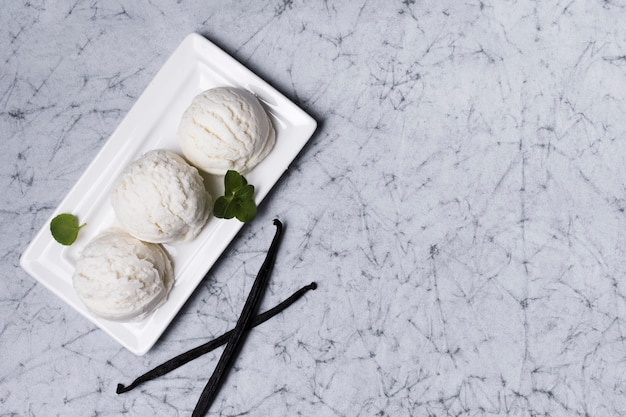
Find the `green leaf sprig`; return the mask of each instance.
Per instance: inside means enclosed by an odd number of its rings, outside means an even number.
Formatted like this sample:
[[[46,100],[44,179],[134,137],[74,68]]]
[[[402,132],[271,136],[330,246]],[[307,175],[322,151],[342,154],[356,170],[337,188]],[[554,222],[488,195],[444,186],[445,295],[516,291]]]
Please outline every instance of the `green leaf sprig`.
[[[50,230],[53,237],[60,244],[68,246],[75,242],[77,238],[80,229],[86,225],[84,224],[80,225],[77,217],[71,214],[64,213],[58,215],[51,220],[50,226]]]
[[[224,178],[225,194],[215,200],[213,211],[214,215],[219,218],[229,219],[236,218],[244,223],[252,221],[256,217],[257,207],[254,198],[254,186],[247,183],[246,179],[236,171],[232,170],[228,170]]]

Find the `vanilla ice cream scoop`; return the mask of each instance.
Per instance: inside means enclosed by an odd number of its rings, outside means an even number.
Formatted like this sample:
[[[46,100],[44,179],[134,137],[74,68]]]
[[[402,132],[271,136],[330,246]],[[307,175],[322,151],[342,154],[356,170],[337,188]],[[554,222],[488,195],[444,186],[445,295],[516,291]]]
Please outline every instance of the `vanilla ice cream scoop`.
[[[127,167],[114,183],[111,201],[117,218],[124,229],[133,236],[147,242],[160,243],[189,240],[197,236],[205,224],[212,209],[212,198],[205,188],[203,179],[196,168],[190,165],[179,155],[168,150],[160,149],[148,152]]]
[[[77,262],[73,276],[73,284],[78,296],[90,312],[103,318],[116,321],[137,321],[144,318],[157,307],[165,301],[174,281],[173,269],[168,255],[160,245],[141,241],[120,230],[108,230],[95,237],[86,246]]]
[[[255,95],[245,90],[231,87],[219,87],[205,91],[194,98],[182,117],[178,131],[178,140],[183,154],[193,165],[210,174],[223,175],[228,170],[235,170],[244,175],[267,156],[274,146],[276,138],[275,131],[267,113]]]

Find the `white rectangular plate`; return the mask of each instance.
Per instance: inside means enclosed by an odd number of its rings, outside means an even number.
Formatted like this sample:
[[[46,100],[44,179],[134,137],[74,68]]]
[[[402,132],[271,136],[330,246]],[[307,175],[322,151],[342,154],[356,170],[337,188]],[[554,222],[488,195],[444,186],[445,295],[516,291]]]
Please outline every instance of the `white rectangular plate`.
[[[245,177],[255,186],[257,205],[266,196],[315,131],[317,125],[314,119],[253,73],[213,44],[198,34],[190,34],[182,42],[145,90],[84,173],[27,248],[20,259],[22,268],[42,284],[136,355],[143,355],[151,348],[171,322],[188,298],[243,225],[239,221],[218,219],[212,216],[199,236],[191,242],[165,246],[174,261],[176,281],[167,301],[149,317],[137,323],[118,323],[98,318],[89,313],[77,297],[72,285],[73,269],[82,249],[90,239],[105,229],[116,226],[116,220],[109,199],[110,189],[114,180],[128,164],[150,149],[165,148],[180,153],[176,133],[181,116],[193,98],[202,91],[219,86],[233,86],[246,89],[257,95],[268,111],[277,133],[275,146],[269,155]],[[63,246],[54,241],[49,230],[49,222],[55,215],[66,212],[77,215],[81,223],[87,223],[72,246]],[[213,197],[223,192],[223,177],[203,176]]]

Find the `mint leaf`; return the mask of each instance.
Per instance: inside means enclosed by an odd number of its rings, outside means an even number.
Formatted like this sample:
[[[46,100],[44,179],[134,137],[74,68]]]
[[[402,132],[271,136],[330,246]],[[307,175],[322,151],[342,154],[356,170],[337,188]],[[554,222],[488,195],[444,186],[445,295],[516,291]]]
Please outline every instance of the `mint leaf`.
[[[254,199],[254,186],[248,184],[246,178],[234,170],[228,170],[224,178],[225,194],[219,197],[215,200],[213,211],[214,215],[219,218],[229,219],[236,218],[242,222],[250,222],[256,217],[257,209]]]
[[[231,219],[231,218],[235,217],[236,211],[236,203],[232,196],[220,196],[215,202],[213,211],[215,216],[219,218]]]
[[[229,200],[227,199],[223,196],[221,196],[216,199],[214,203],[213,212],[214,215],[219,218],[226,218],[225,214],[229,203]]]
[[[79,230],[86,224],[80,225],[77,217],[71,214],[65,213],[58,215],[50,221],[50,230],[53,237],[60,244],[68,246],[76,241]]]
[[[246,200],[252,200],[253,202],[254,192],[254,186],[247,184],[240,188],[236,191],[234,197],[237,199],[245,201]]]
[[[251,200],[246,200],[240,203],[238,210],[236,215],[237,219],[244,223],[252,221],[256,217],[257,209],[256,205],[253,199],[249,199]]]
[[[243,186],[247,184],[247,182],[245,178],[237,172],[233,170],[228,170],[226,174],[224,179],[225,189],[225,195],[233,194]]]

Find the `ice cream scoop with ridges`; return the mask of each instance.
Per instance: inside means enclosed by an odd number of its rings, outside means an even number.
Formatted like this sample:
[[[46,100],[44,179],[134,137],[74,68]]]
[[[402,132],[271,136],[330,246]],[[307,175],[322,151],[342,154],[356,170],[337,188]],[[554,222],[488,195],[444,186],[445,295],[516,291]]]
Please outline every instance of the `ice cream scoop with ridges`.
[[[103,318],[116,321],[137,321],[144,318],[165,301],[174,281],[173,269],[168,255],[160,245],[140,241],[121,230],[107,230],[94,238],[85,246],[76,265],[73,277],[73,284],[78,296],[90,312]]]
[[[223,175],[228,170],[234,170],[244,174],[251,170],[269,154],[275,144],[276,138],[275,130],[267,113],[256,96],[245,90],[232,87],[218,87],[205,91],[194,98],[182,117],[178,131],[178,140],[183,154],[193,165],[210,174]]]
[[[169,150],[157,149],[148,152],[127,167],[114,183],[111,201],[117,218],[124,229],[136,238],[153,243],[163,243],[190,240],[198,235],[207,221],[212,208],[212,198],[205,188],[203,179],[196,168],[190,165],[179,155]]]

